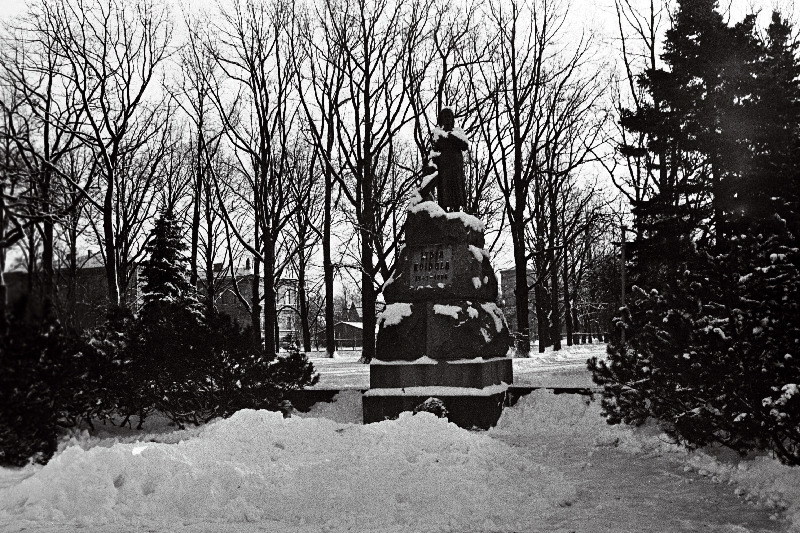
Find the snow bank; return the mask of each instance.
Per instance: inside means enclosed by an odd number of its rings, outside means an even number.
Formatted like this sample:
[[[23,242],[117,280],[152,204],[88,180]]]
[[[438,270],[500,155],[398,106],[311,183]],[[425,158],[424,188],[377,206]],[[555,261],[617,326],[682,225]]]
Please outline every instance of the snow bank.
[[[800,468],[783,465],[772,457],[761,455],[745,460],[724,461],[717,458],[704,449],[688,455],[687,465],[684,470],[697,472],[698,474],[712,478],[716,482],[735,486],[734,493],[748,501],[754,501],[779,511],[785,511],[787,519],[800,531]]]
[[[362,393],[360,390],[345,390],[335,395],[331,402],[318,402],[312,406],[308,413],[295,412],[292,416],[298,416],[302,418],[322,418],[344,424],[363,424]]]
[[[344,424],[322,419],[284,418],[278,413],[244,410],[229,418],[205,426],[197,437],[173,444],[151,442],[121,443],[87,450],[73,445],[54,457],[50,463],[16,485],[0,491],[0,525],[28,519],[27,525],[58,522],[67,530],[88,527],[121,530],[123,526],[168,531],[177,525],[203,524],[209,531],[224,523],[259,522],[259,527],[279,531],[412,531],[533,530],[538,519],[575,494],[577,489],[548,467],[525,461],[515,449],[484,434],[468,432],[426,413],[364,426]]]

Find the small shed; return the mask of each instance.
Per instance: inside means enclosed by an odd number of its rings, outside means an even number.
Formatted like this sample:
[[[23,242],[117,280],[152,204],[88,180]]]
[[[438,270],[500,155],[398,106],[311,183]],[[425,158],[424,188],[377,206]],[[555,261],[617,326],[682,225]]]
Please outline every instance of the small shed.
[[[356,349],[362,347],[363,339],[363,323],[359,321],[341,321],[333,325],[334,329],[337,349]]]

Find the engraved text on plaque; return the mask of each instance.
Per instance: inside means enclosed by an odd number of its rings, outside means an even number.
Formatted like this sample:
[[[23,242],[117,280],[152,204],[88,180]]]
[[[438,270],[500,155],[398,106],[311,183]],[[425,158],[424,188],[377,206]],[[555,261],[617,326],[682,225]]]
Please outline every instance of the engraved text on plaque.
[[[435,287],[446,286],[450,284],[452,279],[451,269],[452,265],[452,251],[450,246],[444,245],[431,245],[417,248],[411,252],[410,270],[410,287],[424,287],[428,286]]]

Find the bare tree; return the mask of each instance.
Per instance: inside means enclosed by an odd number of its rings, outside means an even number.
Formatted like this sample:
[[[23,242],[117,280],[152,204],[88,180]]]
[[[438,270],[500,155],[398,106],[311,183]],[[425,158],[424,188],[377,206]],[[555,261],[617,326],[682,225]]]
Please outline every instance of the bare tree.
[[[530,329],[528,308],[529,288],[528,264],[531,257],[526,240],[527,227],[533,222],[541,240],[553,230],[542,217],[548,210],[540,203],[548,198],[543,193],[547,175],[556,180],[569,174],[562,165],[568,159],[572,170],[586,162],[589,153],[586,149],[572,154],[586,137],[572,135],[578,142],[570,144],[565,129],[575,127],[559,124],[566,110],[572,109],[577,120],[591,119],[596,97],[594,92],[583,90],[598,73],[600,67],[591,64],[591,38],[584,37],[569,45],[563,42],[568,13],[566,6],[557,2],[535,0],[515,2],[490,3],[486,11],[486,33],[495,36],[489,45],[493,55],[488,62],[478,64],[472,79],[473,99],[483,104],[475,106],[476,127],[480,153],[486,158],[502,195],[511,236],[516,273],[515,292],[518,326],[517,353],[527,355],[530,350]],[[577,107],[582,92],[591,97],[584,108]],[[543,257],[533,257],[539,271],[543,266]],[[561,167],[556,171],[552,163],[558,160]],[[537,301],[544,295],[537,294]],[[554,261],[550,256],[551,269]]]
[[[8,243],[16,238],[22,238],[23,228],[35,228],[41,235],[41,262],[43,298],[46,309],[52,305],[55,295],[54,264],[56,223],[60,217],[71,215],[86,195],[80,194],[67,198],[58,195],[57,191],[85,191],[86,184],[80,185],[72,180],[72,176],[62,171],[60,163],[76,146],[76,131],[82,127],[84,116],[74,90],[74,85],[65,77],[66,69],[56,35],[55,21],[47,13],[47,3],[31,3],[26,14],[10,23],[6,28],[5,45],[2,50],[2,67],[0,74],[14,99],[0,102],[7,118],[8,132],[15,145],[29,182],[24,222],[6,236]],[[61,181],[68,187],[61,187]]]
[[[212,192],[213,187],[209,173],[208,166],[219,149],[219,143],[222,133],[218,123],[214,122],[214,107],[210,93],[211,87],[210,80],[216,79],[215,62],[211,49],[203,44],[201,32],[201,20],[187,17],[185,22],[189,32],[189,40],[180,53],[180,61],[182,76],[173,95],[181,108],[193,125],[192,155],[193,177],[191,184],[192,194],[190,228],[190,283],[197,287],[198,279],[198,258],[200,243],[201,218],[205,218],[207,222],[212,217],[214,198]],[[206,285],[207,297],[213,299],[213,290],[208,292],[212,287]],[[207,245],[211,242],[206,234],[207,250],[215,247]]]
[[[0,122],[0,177],[0,335],[6,332],[6,326],[7,290],[3,273],[6,267],[7,250],[16,243],[25,235],[24,218],[27,209],[24,200],[21,199],[28,183],[25,177],[24,166],[19,160],[18,148],[14,138],[18,135],[18,130],[14,128],[12,122],[20,101],[16,96],[14,89],[9,87],[3,87],[4,91],[2,101],[3,105],[2,122]]]
[[[362,361],[367,362],[373,358],[375,349],[376,303],[379,267],[376,263],[376,244],[380,238],[376,200],[376,183],[379,164],[383,162],[389,165],[395,164],[395,136],[410,120],[410,103],[403,89],[406,58],[422,38],[420,18],[428,12],[416,2],[408,3],[391,0],[356,0],[340,3],[329,0],[324,3],[333,45],[345,55],[341,62],[334,65],[345,79],[344,104],[335,108],[336,122],[336,140],[340,161],[335,170],[342,192],[352,206],[357,227],[360,247],[358,261],[361,277],[363,316],[363,344]]]
[[[230,229],[243,247],[250,251],[254,258],[252,314],[253,326],[259,338],[261,309],[260,284],[260,269],[263,262],[264,344],[268,352],[275,353],[277,346],[275,327],[277,318],[276,297],[277,274],[286,266],[277,260],[283,231],[293,215],[287,183],[291,161],[292,130],[297,118],[297,107],[293,94],[295,75],[288,51],[294,45],[297,27],[293,3],[285,0],[248,0],[220,13],[219,22],[212,22],[204,41],[221,75],[216,79],[210,79],[210,95],[220,119],[223,131],[234,152],[241,177],[246,181],[246,194],[237,194],[248,207],[253,218],[252,235],[248,235],[237,228],[224,203],[220,204]],[[231,186],[217,181],[215,185],[224,189]]]
[[[60,182],[61,190],[58,194],[78,207],[60,218],[56,231],[56,257],[61,268],[56,271],[56,284],[59,288],[55,300],[56,311],[62,323],[73,327],[81,325],[78,314],[79,305],[90,303],[79,301],[78,281],[80,268],[89,260],[89,256],[79,257],[78,251],[81,241],[86,238],[91,223],[87,216],[90,205],[89,199],[84,194],[67,183]],[[62,167],[64,173],[71,177],[71,181],[77,183],[92,181],[91,175],[95,172],[97,162],[89,150],[79,149],[70,152],[64,159]],[[66,287],[64,293],[59,289]]]
[[[336,150],[336,131],[340,126],[338,122],[338,110],[345,104],[345,71],[343,67],[346,56],[332,24],[332,10],[324,6],[304,15],[305,20],[301,27],[302,46],[297,48],[294,58],[301,104],[305,113],[308,136],[313,144],[323,167],[323,193],[321,235],[321,244],[323,256],[323,274],[324,284],[326,352],[329,357],[333,357],[336,347],[334,324],[334,288],[335,266],[332,255],[332,229],[334,221],[334,211],[337,203],[338,154]]]
[[[562,72],[560,79],[548,90],[540,108],[551,119],[547,121],[537,164],[544,176],[549,215],[549,251],[552,340],[554,351],[561,348],[561,325],[559,309],[559,281],[562,277],[558,264],[566,260],[567,248],[571,245],[574,220],[567,222],[568,215],[566,211],[577,174],[587,163],[595,161],[595,152],[601,143],[607,115],[600,102],[608,83],[596,72],[581,72],[589,48],[579,49],[562,67],[556,62],[554,66]],[[568,334],[571,342],[571,324],[567,315]],[[578,202],[577,213],[582,213],[583,203]]]
[[[120,305],[119,256],[116,239],[115,202],[118,197],[116,189],[120,182],[121,166],[157,132],[162,114],[153,112],[163,102],[156,102],[148,109],[146,94],[159,70],[170,54],[171,23],[164,7],[152,0],[125,2],[117,0],[57,0],[45,4],[43,9],[51,25],[51,37],[56,43],[60,61],[64,62],[66,82],[74,89],[86,126],[75,132],[80,142],[92,151],[99,162],[98,173],[103,179],[101,211],[103,255],[105,259],[109,301],[112,306]],[[69,131],[69,124],[59,124],[61,129]]]
[[[632,133],[620,125],[620,120],[627,115],[638,114],[647,102],[647,96],[638,82],[638,73],[648,70],[654,70],[659,67],[659,39],[669,21],[670,2],[651,0],[615,0],[614,9],[617,25],[617,40],[622,68],[611,93],[616,119],[608,122],[611,127],[608,133],[607,144],[611,149],[611,153],[600,159],[613,184],[629,201],[631,205],[645,201],[668,182],[668,156],[664,153],[654,154],[645,148],[651,143],[646,133]],[[640,231],[634,219],[635,231]]]

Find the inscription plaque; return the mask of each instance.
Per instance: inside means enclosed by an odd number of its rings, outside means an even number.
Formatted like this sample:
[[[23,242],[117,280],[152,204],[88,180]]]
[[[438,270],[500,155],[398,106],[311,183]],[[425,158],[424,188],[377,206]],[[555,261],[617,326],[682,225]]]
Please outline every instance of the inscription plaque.
[[[410,269],[410,274],[409,278],[411,287],[424,287],[429,286],[434,287],[443,286],[447,286],[451,283],[452,277],[451,273],[452,253],[451,247],[447,245],[432,245],[414,249],[411,254]]]

